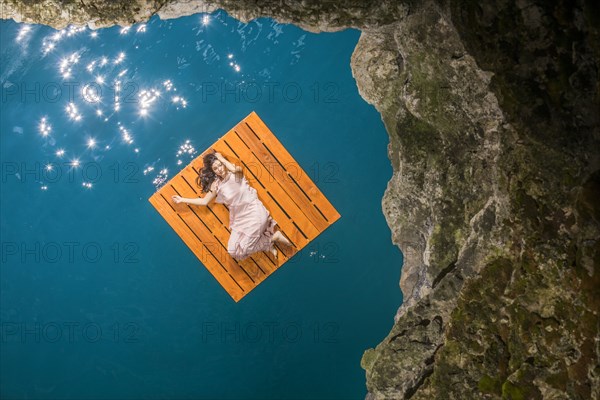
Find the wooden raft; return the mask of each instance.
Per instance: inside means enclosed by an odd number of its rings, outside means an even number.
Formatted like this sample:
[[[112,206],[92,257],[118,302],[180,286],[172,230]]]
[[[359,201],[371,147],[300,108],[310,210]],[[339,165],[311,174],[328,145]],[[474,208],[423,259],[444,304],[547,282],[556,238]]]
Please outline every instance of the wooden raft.
[[[149,198],[150,202],[228,293],[237,302],[327,228],[339,219],[340,215],[297,162],[293,158],[254,111],[212,145]],[[230,235],[228,207],[213,201],[208,207],[173,203],[171,196],[176,195],[192,198],[205,196],[195,182],[203,166],[203,156],[213,150],[218,151],[229,161],[236,165],[242,166],[244,174],[250,185],[257,190],[258,197],[278,224],[278,228],[296,247],[276,246],[279,252],[277,261],[269,252],[258,252],[239,263],[227,253],[227,246]]]

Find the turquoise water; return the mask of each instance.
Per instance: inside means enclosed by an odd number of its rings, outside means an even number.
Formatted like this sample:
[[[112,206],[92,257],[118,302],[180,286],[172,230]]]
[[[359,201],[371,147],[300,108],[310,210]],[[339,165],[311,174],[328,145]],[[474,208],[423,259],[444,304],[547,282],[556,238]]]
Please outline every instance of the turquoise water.
[[[366,395],[365,378],[359,362],[364,350],[377,345],[388,333],[402,299],[398,285],[402,256],[390,239],[390,232],[381,211],[381,199],[392,171],[386,155],[388,138],[377,111],[360,98],[348,63],[360,33],[355,30],[316,34],[262,18],[244,25],[221,11],[164,21],[154,17],[146,24],[97,30],[66,29],[60,32],[47,27],[1,21],[1,204],[0,381],[2,398],[77,399],[201,398],[206,399],[361,399]],[[147,201],[155,189],[252,111],[256,111],[340,213],[341,218],[267,280],[236,304]]]

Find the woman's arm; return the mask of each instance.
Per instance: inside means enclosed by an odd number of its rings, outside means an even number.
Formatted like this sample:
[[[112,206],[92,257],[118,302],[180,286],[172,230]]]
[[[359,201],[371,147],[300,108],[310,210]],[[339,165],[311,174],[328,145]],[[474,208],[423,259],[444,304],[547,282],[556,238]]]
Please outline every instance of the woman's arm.
[[[216,196],[216,192],[214,190],[210,190],[204,197],[200,198],[185,198],[175,195],[172,196],[173,201],[177,204],[178,203],[184,203],[201,206],[205,206],[209,204]]]
[[[242,172],[242,168],[233,164],[227,160],[226,160],[224,156],[217,152],[216,151],[215,155],[226,167],[230,172],[234,173],[238,173]]]

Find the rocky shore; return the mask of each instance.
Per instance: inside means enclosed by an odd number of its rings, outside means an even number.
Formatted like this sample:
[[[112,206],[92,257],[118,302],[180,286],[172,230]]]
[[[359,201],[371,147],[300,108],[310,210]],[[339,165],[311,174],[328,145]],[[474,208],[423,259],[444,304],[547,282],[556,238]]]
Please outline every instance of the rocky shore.
[[[528,0],[508,0],[491,2],[390,0],[304,1],[282,0],[162,1],[56,1],[21,2],[1,0],[1,18],[62,28],[70,24],[88,24],[94,28],[143,22],[156,12],[163,19],[222,9],[243,22],[263,15],[315,32],[357,28],[362,32],[350,63],[361,96],[379,110],[390,138],[388,153],[394,172],[382,201],[382,209],[391,231],[391,237],[405,255],[400,286],[404,296],[391,332],[376,348],[366,350],[362,359],[370,399],[600,399],[600,155],[600,6],[592,0],[539,2]]]

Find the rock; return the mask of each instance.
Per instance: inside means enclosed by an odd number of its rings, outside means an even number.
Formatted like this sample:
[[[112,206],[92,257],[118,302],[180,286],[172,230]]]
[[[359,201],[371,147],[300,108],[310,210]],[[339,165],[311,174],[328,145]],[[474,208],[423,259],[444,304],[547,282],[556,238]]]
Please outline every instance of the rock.
[[[366,370],[368,399],[472,399],[600,398],[599,334],[600,290],[600,88],[598,77],[600,48],[600,12],[594,1],[542,2],[515,0],[496,2],[381,0],[335,2],[278,0],[260,1],[46,1],[36,4],[2,0],[2,17],[63,27],[72,22],[97,27],[146,21],[154,12],[167,19],[222,8],[243,22],[263,15],[298,25],[311,32],[332,31],[353,27],[363,31],[350,63],[360,94],[380,112],[391,140],[387,151],[394,171],[381,204],[394,241],[405,254],[400,285],[405,298],[395,317],[391,333],[374,349],[366,350],[360,364]]]

